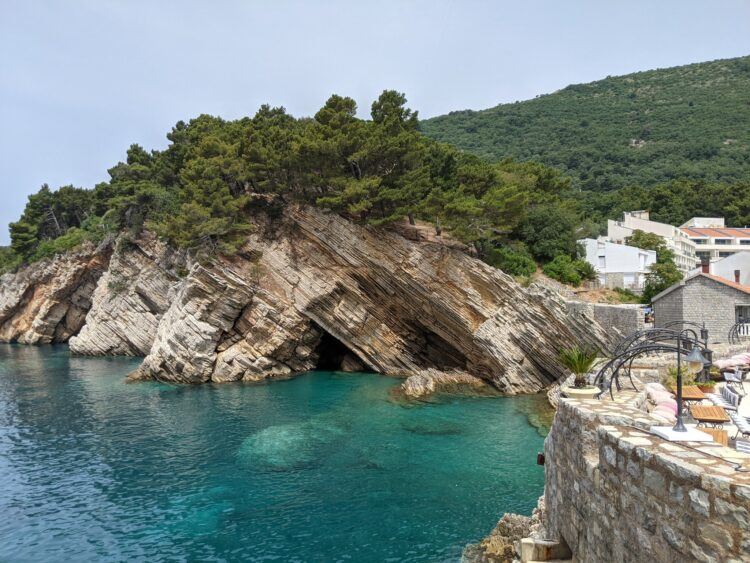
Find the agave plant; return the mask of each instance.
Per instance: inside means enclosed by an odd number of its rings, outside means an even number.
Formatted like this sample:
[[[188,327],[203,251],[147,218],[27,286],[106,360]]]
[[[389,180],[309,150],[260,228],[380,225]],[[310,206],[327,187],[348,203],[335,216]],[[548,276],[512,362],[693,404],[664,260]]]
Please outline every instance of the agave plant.
[[[594,349],[587,349],[576,346],[561,350],[559,357],[560,362],[575,375],[574,384],[574,388],[582,388],[586,387],[586,376],[592,368],[598,355],[598,351]]]

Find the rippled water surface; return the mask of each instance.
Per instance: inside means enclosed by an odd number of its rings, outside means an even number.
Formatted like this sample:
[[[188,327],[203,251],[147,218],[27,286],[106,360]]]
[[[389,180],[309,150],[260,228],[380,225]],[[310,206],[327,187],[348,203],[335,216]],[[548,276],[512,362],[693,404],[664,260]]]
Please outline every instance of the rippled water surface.
[[[534,460],[544,438],[526,421],[534,398],[454,398],[409,407],[388,398],[395,380],[375,375],[314,372],[292,380],[263,385],[176,386],[154,383],[125,384],[124,377],[139,361],[127,359],[70,358],[65,346],[31,347],[0,345],[0,561],[166,560],[345,561],[457,561],[464,545],[485,536],[505,510],[529,514],[543,488],[543,473]]]

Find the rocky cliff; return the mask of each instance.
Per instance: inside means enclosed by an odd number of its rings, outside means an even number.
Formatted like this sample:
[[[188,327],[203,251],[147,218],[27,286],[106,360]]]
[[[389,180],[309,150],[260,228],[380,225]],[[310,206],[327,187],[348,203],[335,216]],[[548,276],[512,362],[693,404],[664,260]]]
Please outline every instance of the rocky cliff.
[[[317,367],[367,369],[394,376],[412,376],[403,387],[408,394],[418,395],[454,385],[488,385],[504,393],[537,392],[563,374],[556,360],[558,349],[578,341],[605,348],[606,334],[583,315],[571,313],[560,298],[546,288],[522,288],[510,277],[466,254],[463,250],[421,229],[387,229],[359,226],[339,216],[309,208],[291,207],[273,219],[263,212],[253,219],[256,227],[242,250],[232,258],[215,258],[208,263],[177,264],[176,254],[148,235],[109,251],[92,249],[33,266],[4,279],[0,300],[0,338],[34,343],[69,340],[73,353],[147,355],[134,377],[188,383],[246,381],[288,376]]]
[[[144,356],[150,351],[161,317],[168,308],[180,278],[174,273],[175,265],[174,253],[165,244],[158,242],[153,235],[146,233],[136,243],[125,237],[120,238],[109,263],[107,271],[99,278],[91,299],[90,311],[79,334],[70,339],[70,348],[73,353],[85,355],[121,355]]]
[[[108,247],[97,249],[86,243],[78,252],[71,253],[38,263],[15,274],[6,274],[0,277],[0,341],[32,344],[39,343],[65,342],[82,328],[91,305],[91,298],[97,282],[106,269],[109,261],[110,251]]]

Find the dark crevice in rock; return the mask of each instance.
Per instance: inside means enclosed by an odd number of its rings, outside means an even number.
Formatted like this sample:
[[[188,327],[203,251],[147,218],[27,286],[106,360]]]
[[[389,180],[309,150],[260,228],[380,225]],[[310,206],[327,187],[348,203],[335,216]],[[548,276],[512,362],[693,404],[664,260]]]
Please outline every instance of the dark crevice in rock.
[[[335,371],[363,371],[367,369],[365,363],[351,350],[337,338],[315,323],[312,325],[322,334],[315,349],[314,353],[317,358],[314,370]]]
[[[354,355],[348,347],[341,342],[335,337],[318,326],[316,326],[322,333],[321,337],[315,349],[315,353],[317,357],[315,368],[317,370],[339,370],[346,355]]]

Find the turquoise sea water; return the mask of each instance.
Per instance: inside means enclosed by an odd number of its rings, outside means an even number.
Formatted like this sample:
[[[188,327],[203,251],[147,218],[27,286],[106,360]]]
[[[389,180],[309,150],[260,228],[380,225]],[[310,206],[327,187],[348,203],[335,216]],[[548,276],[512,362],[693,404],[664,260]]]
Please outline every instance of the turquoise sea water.
[[[378,375],[313,372],[292,380],[262,385],[229,384],[194,387],[149,383],[125,384],[124,377],[139,360],[116,358],[71,358],[65,346],[31,347],[0,345],[0,561],[168,560],[173,561],[456,561],[464,545],[485,536],[505,510],[529,514],[543,489],[543,473],[534,460],[544,438],[525,419],[533,398],[447,398],[435,403],[407,405],[391,399],[388,392],[399,382]]]

